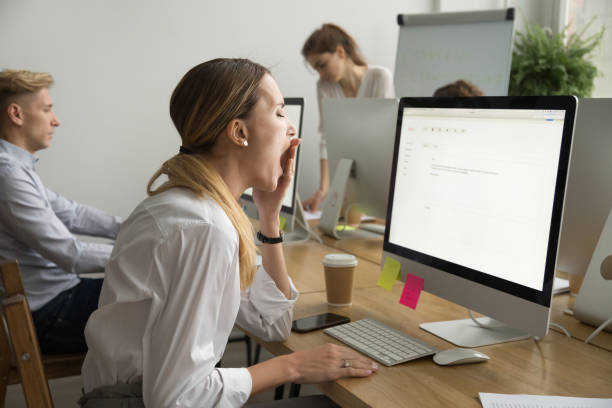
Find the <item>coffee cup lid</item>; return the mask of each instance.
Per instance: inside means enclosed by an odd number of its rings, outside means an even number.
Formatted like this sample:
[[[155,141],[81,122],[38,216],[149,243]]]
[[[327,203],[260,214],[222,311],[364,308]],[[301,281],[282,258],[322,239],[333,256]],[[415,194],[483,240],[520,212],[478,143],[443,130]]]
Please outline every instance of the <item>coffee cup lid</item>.
[[[323,260],[323,265],[329,267],[347,267],[356,266],[358,263],[356,257],[352,255],[348,254],[326,254]]]

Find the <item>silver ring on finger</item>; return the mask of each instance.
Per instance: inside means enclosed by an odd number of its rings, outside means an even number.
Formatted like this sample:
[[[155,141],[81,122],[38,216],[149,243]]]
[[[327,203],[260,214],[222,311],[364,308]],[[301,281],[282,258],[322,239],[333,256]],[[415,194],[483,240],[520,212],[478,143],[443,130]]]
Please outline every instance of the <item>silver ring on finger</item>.
[[[351,363],[350,360],[344,360],[342,367],[345,368],[347,368],[351,367]]]

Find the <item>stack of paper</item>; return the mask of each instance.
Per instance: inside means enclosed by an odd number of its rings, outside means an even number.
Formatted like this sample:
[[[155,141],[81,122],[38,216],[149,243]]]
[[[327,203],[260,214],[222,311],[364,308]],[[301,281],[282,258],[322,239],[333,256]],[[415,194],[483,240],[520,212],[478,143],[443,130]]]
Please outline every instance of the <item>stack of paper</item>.
[[[586,398],[551,396],[530,395],[522,394],[505,394],[479,393],[480,400],[482,404],[483,408],[608,408],[612,407],[612,398],[607,399],[595,398]]]

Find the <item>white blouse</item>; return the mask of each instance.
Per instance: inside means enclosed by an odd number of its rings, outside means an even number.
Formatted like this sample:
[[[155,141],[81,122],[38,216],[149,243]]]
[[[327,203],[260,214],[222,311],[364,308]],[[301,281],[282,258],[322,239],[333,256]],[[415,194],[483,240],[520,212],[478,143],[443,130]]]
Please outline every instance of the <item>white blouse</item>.
[[[244,405],[251,394],[252,380],[247,368],[214,368],[222,356],[235,322],[259,337],[269,341],[281,341],[290,334],[293,307],[298,295],[291,281],[291,299],[287,300],[263,267],[259,267],[252,285],[244,292],[240,292],[238,250],[238,234],[221,207],[211,199],[202,199],[187,189],[174,188],[144,200],[123,224],[107,267],[98,309],[90,317],[85,332],[89,349],[82,370],[85,392],[104,385],[142,382],[144,403],[148,408],[208,406],[231,407]]]
[[[394,98],[395,94],[392,74],[387,68],[379,66],[369,66],[360,84],[356,97]],[[320,159],[327,159],[327,136],[323,133],[322,98],[344,98],[344,92],[339,84],[319,80],[317,83],[317,94],[319,113],[319,127],[318,129],[320,137]]]

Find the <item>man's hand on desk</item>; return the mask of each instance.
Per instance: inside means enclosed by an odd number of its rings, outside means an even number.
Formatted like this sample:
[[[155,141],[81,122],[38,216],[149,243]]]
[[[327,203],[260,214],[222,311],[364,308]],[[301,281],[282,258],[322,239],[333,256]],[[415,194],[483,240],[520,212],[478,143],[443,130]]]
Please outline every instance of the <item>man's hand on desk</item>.
[[[345,377],[366,377],[377,371],[378,367],[377,363],[349,348],[330,343],[311,349],[295,352],[286,356],[290,363],[292,370],[292,382],[301,384],[310,383],[316,383],[332,381]]]

